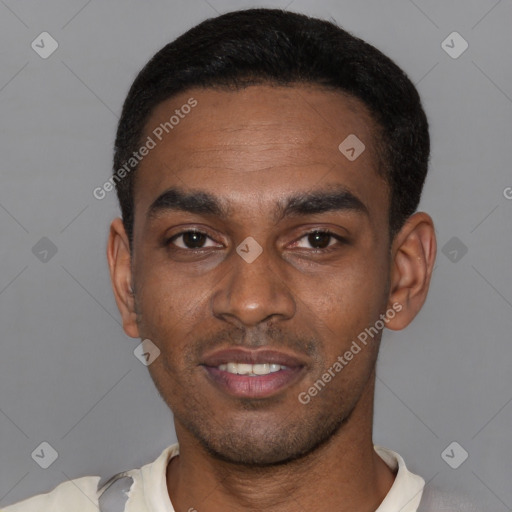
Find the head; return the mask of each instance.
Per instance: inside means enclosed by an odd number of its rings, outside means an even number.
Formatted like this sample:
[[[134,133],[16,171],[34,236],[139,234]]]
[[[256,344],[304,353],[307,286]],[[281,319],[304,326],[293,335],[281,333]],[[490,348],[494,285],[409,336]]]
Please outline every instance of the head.
[[[352,418],[370,424],[375,366],[383,327],[400,330],[410,323],[425,302],[436,251],[432,221],[427,214],[416,212],[427,170],[429,153],[428,124],[416,90],[402,70],[378,50],[329,22],[279,10],[254,9],[230,13],[201,23],[158,52],[136,77],[124,104],[115,143],[114,176],[123,218],[112,223],[107,254],[116,298],[127,335],[151,340],[162,352],[148,367],[161,395],[173,411],[178,437],[194,439],[213,456],[239,464],[279,464],[307,455],[346,428]],[[287,361],[277,377],[231,377],[222,368],[230,359],[256,363]]]

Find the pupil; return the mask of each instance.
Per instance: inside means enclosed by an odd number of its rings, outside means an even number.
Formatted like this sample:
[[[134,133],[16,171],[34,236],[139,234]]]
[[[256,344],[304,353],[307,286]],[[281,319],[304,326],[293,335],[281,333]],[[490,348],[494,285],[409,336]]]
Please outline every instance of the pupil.
[[[183,239],[186,246],[190,248],[200,248],[203,244],[205,235],[201,233],[195,232],[188,232],[183,235]],[[188,246],[193,245],[198,243],[198,247],[190,247]]]
[[[319,248],[324,248],[328,246],[329,244],[329,240],[332,236],[328,234],[323,232],[314,232],[309,235],[309,243],[313,246],[318,245],[318,239],[320,239],[320,246],[322,247],[316,247]],[[322,243],[322,238],[323,238],[326,243]]]
[[[201,233],[191,231],[184,234],[183,239],[186,246],[190,248],[200,248],[204,243],[204,239],[205,235]],[[315,232],[308,235],[309,243],[313,246],[320,245],[316,248],[325,248],[329,245],[329,241],[332,236],[328,234],[323,232]],[[198,244],[194,247],[189,247],[195,245],[193,244]]]

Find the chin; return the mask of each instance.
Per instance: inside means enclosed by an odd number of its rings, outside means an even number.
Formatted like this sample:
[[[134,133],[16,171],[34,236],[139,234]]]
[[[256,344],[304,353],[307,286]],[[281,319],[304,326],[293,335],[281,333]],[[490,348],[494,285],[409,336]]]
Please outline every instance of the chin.
[[[327,421],[313,424],[307,421],[300,422],[290,425],[269,427],[268,423],[260,422],[255,425],[244,425],[236,429],[227,425],[221,431],[215,432],[211,430],[204,432],[195,431],[194,435],[203,447],[212,457],[234,465],[253,467],[263,467],[284,465],[307,456],[332,439],[346,421],[346,417],[331,418]]]

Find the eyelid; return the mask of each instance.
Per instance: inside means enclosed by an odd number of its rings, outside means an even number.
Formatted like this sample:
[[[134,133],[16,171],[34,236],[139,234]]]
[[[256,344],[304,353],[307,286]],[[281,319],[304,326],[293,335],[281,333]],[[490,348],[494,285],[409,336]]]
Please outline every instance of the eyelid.
[[[165,239],[164,244],[166,246],[170,245],[174,240],[185,234],[190,233],[197,233],[206,236],[208,239],[217,243],[206,231],[200,229],[194,228],[187,228],[189,229],[184,229],[180,231]],[[174,246],[176,249],[189,252],[200,251],[212,248],[210,247],[204,247],[195,249],[191,249]]]
[[[339,244],[343,244],[348,243],[348,239],[345,237],[327,228],[314,228],[306,232],[305,232],[292,243],[295,244],[304,238],[312,234],[316,233],[320,233],[336,240]],[[335,244],[330,244],[326,248],[320,249],[316,248],[306,249],[307,251],[312,252],[328,252]]]
[[[302,234],[291,243],[296,244],[297,242],[310,235],[316,233],[321,233],[337,240],[341,244],[347,243],[347,238],[335,232],[328,228],[318,227],[310,229]],[[218,243],[209,235],[207,231],[197,228],[193,228],[191,227],[180,231],[165,239],[164,245],[167,246],[171,244],[174,240],[187,233],[197,233],[205,236],[212,241]],[[213,248],[211,247],[204,247],[193,249],[191,249],[174,246],[175,249],[190,252],[198,252]],[[305,249],[311,252],[327,252],[332,245],[328,245],[326,248],[320,249],[310,248],[312,249]]]

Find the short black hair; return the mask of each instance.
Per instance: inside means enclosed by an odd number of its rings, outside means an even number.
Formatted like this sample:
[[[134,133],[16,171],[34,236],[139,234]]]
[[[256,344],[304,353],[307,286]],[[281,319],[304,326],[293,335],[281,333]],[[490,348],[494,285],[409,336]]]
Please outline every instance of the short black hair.
[[[401,68],[375,47],[345,31],[333,22],[283,10],[258,8],[231,12],[203,21],[158,51],[136,76],[124,103],[115,141],[114,174],[128,161],[140,146],[142,134],[151,114],[158,104],[192,87],[228,88],[237,89],[258,84],[292,85],[311,84],[341,91],[361,100],[370,112],[377,130],[375,138],[379,162],[379,172],[389,185],[390,195],[389,222],[391,240],[418,206],[428,167],[430,144],[427,120],[416,88]],[[133,239],[134,207],[133,195],[136,166],[123,178],[115,181],[122,214],[123,223],[131,244]]]

